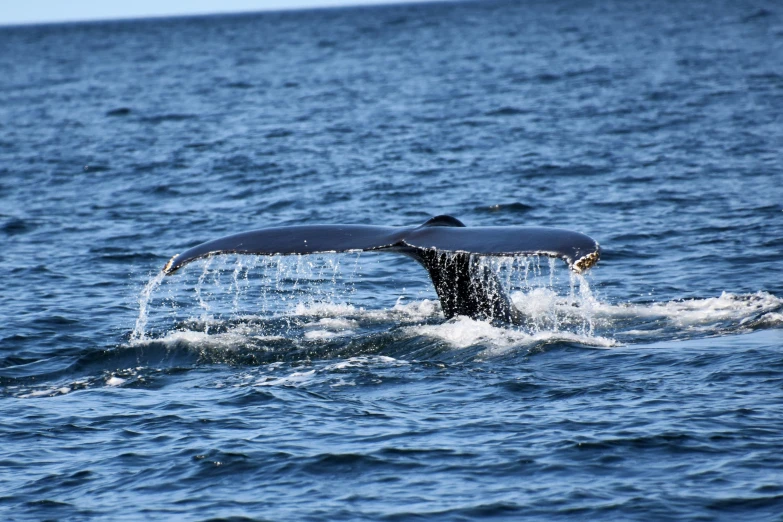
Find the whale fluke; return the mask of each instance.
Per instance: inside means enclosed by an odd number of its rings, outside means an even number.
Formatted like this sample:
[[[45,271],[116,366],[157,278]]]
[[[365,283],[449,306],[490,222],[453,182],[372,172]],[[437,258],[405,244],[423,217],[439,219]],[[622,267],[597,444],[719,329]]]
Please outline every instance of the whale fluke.
[[[169,275],[196,259],[221,254],[283,255],[364,251],[396,252],[413,258],[427,269],[440,300],[446,318],[464,314],[477,319],[516,323],[520,318],[494,273],[485,265],[475,262],[475,256],[539,255],[563,259],[574,272],[584,272],[593,266],[600,258],[600,248],[597,242],[584,234],[560,229],[543,227],[467,227],[455,217],[442,215],[434,217],[417,227],[393,227],[362,225],[308,225],[267,228],[228,236],[201,244],[171,258],[162,271]]]

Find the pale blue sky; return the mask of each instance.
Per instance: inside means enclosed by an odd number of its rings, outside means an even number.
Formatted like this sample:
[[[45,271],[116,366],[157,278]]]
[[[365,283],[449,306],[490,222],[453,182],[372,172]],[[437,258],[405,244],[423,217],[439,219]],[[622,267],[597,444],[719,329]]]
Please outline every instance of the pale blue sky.
[[[0,0],[0,25],[12,24],[144,17],[157,16],[220,13],[336,6],[351,5],[396,3],[401,0],[169,0],[132,0],[121,2],[106,0]]]

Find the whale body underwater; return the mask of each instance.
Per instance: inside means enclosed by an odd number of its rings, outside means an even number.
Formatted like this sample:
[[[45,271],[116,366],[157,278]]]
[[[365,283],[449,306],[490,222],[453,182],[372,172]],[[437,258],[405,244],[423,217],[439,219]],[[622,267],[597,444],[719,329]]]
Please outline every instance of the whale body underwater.
[[[600,246],[595,240],[581,233],[556,228],[512,226],[484,227],[467,227],[455,217],[443,215],[431,218],[421,225],[413,227],[393,227],[366,225],[308,225],[267,228],[228,236],[203,243],[172,257],[162,270],[168,276],[194,260],[220,254],[287,255],[363,251],[396,252],[414,259],[427,270],[437,293],[446,320],[459,315],[499,323],[517,323],[523,320],[521,313],[514,307],[495,273],[483,264],[474,261],[481,256],[536,255],[563,259],[575,273],[585,272],[597,263],[600,257]]]

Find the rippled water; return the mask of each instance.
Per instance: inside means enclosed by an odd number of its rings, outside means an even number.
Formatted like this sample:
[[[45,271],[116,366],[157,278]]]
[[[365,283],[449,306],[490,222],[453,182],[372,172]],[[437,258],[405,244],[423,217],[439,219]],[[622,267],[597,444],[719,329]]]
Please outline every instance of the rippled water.
[[[359,8],[233,16],[0,28],[0,262],[7,273],[0,294],[0,464],[0,509],[8,520],[206,520],[500,519],[779,520],[783,507],[783,256],[783,10],[774,2],[661,3],[564,1],[552,3],[483,2]],[[560,263],[534,257],[492,261],[528,322],[508,329],[461,317],[445,322],[428,276],[414,261],[388,253],[274,257],[227,256],[196,262],[169,278],[157,275],[170,256],[211,238],[260,227],[310,223],[418,224],[437,214],[452,214],[470,225],[543,225],[582,231],[602,243],[602,261],[583,279]]]

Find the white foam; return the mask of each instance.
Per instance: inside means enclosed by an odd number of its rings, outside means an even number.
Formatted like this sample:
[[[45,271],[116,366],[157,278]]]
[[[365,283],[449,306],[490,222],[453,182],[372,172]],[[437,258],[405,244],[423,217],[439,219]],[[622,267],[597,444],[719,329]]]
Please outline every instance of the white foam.
[[[718,321],[735,320],[739,321],[750,318],[758,313],[779,308],[783,305],[782,300],[766,292],[760,292],[748,295],[739,295],[731,293],[723,292],[720,297],[714,298],[670,302],[663,305],[663,312],[679,325],[683,326]],[[659,307],[652,307],[657,311]]]
[[[183,344],[200,348],[211,347],[224,348],[241,347],[249,341],[276,341],[285,340],[286,337],[275,335],[264,335],[246,325],[239,325],[225,332],[215,333],[210,333],[202,331],[182,330],[177,330],[170,332],[163,337],[154,340],[168,345]],[[131,342],[131,346],[149,343],[149,341],[136,340]]]
[[[72,391],[71,387],[67,386],[63,386],[61,387],[51,387],[43,389],[35,390],[29,393],[25,394],[19,395],[19,398],[30,398],[47,397],[51,397],[68,394]]]
[[[356,320],[341,318],[325,317],[327,318],[322,318],[318,321],[314,323],[308,323],[302,326],[308,328],[312,328],[316,327],[335,330],[342,330],[354,328],[359,324]]]
[[[106,385],[108,386],[115,387],[120,386],[126,382],[127,382],[127,380],[116,376],[113,376],[106,380]]]
[[[308,382],[314,377],[316,370],[315,369],[305,372],[295,372],[285,377],[278,378],[274,378],[267,376],[255,383],[254,386],[300,386]]]
[[[343,317],[347,315],[353,315],[362,310],[348,304],[342,303],[320,302],[314,302],[312,303],[298,303],[294,310],[295,315],[299,316],[332,317]]]
[[[305,339],[314,340],[325,340],[340,337],[354,333],[350,331],[339,332],[335,332],[326,330],[315,330],[311,331],[305,332],[304,337]]]
[[[452,320],[438,325],[422,325],[409,327],[408,331],[413,335],[422,335],[443,341],[455,348],[464,348],[481,345],[496,350],[504,350],[520,347],[527,347],[545,342],[563,341],[572,342],[594,346],[608,347],[619,345],[614,339],[579,334],[566,331],[541,331],[532,333],[522,330],[496,327],[489,323],[475,320],[464,316],[460,316]]]
[[[759,319],[760,323],[766,326],[774,326],[783,325],[783,313],[768,313],[764,315]]]
[[[270,375],[265,375],[256,381],[251,383],[252,386],[292,386],[297,387],[307,385],[315,382],[328,383],[330,387],[355,386],[355,381],[346,379],[346,372],[358,368],[366,368],[374,370],[385,368],[392,368],[410,365],[408,361],[396,359],[392,357],[376,355],[356,356],[306,371],[296,371],[282,377],[277,377]],[[280,368],[281,363],[274,363],[264,367],[262,371],[274,372]],[[241,386],[246,385],[252,378],[244,376]]]
[[[402,303],[402,298],[398,298],[392,310],[393,313],[412,321],[421,321],[436,315],[440,312],[440,304],[436,301],[426,299],[419,301],[414,301],[406,304]]]
[[[330,386],[330,387],[335,388],[337,388],[345,386],[356,386],[356,382],[354,381],[347,381],[342,378],[338,378],[337,381],[333,382]]]
[[[343,370],[351,368],[373,366],[373,367],[384,366],[397,366],[408,365],[410,362],[403,360],[399,360],[391,357],[374,355],[376,356],[356,356],[340,362],[326,366],[323,371]]]
[[[775,311],[783,307],[783,300],[769,293],[760,291],[753,294],[738,294],[723,292],[719,297],[699,299],[681,300],[641,305],[628,304],[614,305],[599,303],[594,312],[610,320],[629,317],[650,318],[660,317],[668,320],[676,327],[687,329],[707,329],[717,322],[735,321],[740,326],[766,312],[760,319],[768,324],[778,324],[781,314]]]
[[[368,310],[344,303],[319,302],[301,303],[297,304],[293,311],[294,315],[304,317],[339,318],[352,317],[365,320],[386,320],[393,319],[411,321],[418,321],[426,319],[441,312],[439,302],[427,299],[402,304],[402,296],[391,309],[381,310]]]

